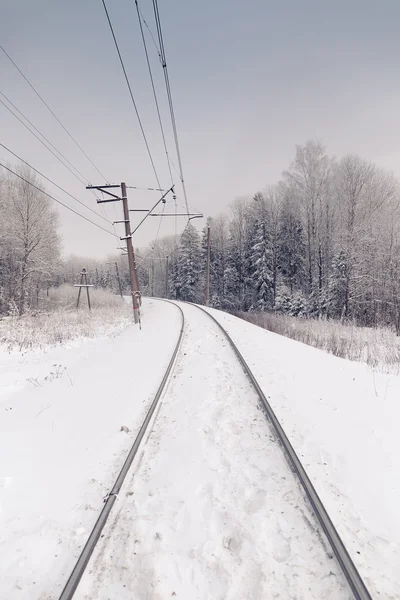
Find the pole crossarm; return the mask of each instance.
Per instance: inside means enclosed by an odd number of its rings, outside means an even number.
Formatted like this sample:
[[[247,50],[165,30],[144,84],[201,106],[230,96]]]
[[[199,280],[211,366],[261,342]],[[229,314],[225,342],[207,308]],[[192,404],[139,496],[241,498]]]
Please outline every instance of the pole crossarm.
[[[174,186],[171,186],[161,197],[147,213],[140,222],[137,226],[131,233],[133,235],[147,218],[158,205],[159,203],[163,201],[165,202],[165,198],[170,192],[174,192]]]
[[[188,215],[191,218],[203,218],[204,216],[203,214],[199,213],[152,213],[148,216],[165,217],[186,217],[187,219]]]
[[[92,190],[95,189],[99,191],[108,195],[113,198],[113,200],[105,199],[101,200],[97,198],[97,203],[101,203],[115,201],[120,201],[121,199],[122,198],[108,191],[108,189],[119,188],[121,187],[118,185],[103,185],[101,186],[86,186],[86,189]]]

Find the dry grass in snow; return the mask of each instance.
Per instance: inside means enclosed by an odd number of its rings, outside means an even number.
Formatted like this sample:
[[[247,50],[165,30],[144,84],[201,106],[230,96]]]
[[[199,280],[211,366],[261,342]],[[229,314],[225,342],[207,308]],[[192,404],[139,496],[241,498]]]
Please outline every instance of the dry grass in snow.
[[[249,312],[236,315],[247,321],[271,331],[320,349],[339,357],[366,363],[377,370],[398,374],[400,373],[400,338],[388,328],[370,328],[347,324],[342,324],[336,321],[298,318],[277,313],[263,312]]]
[[[90,288],[90,294],[92,310],[88,310],[87,304],[86,291],[82,290],[80,307],[76,311],[77,288],[68,285],[64,285],[59,288],[50,290],[47,298],[43,299],[42,309],[38,311],[32,311],[20,317],[16,316],[11,316],[0,319],[0,345],[4,347],[9,351],[16,350],[20,351],[37,348],[41,349],[79,338],[90,338],[98,336],[116,334],[132,322],[132,310],[129,303],[107,290]]]

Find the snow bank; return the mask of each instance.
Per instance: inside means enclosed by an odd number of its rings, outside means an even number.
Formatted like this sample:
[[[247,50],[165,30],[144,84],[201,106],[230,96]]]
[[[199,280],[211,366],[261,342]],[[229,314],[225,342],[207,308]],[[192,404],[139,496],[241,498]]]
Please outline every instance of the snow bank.
[[[400,418],[400,376],[376,373],[369,367],[332,356],[321,351],[262,329],[225,313],[209,309],[230,334],[253,371],[302,461],[351,555],[373,596],[393,600],[400,598],[400,521],[398,517],[398,508],[400,496],[400,439],[398,433]]]
[[[24,354],[0,352],[0,597],[9,600],[34,600],[38,598],[56,598],[67,580],[74,563],[102,507],[102,499],[109,490],[121,466],[161,379],[177,339],[181,318],[176,307],[147,302],[143,329],[133,326],[125,328],[120,335],[89,340],[84,344],[76,342],[68,348],[58,347],[45,352],[33,351]]]

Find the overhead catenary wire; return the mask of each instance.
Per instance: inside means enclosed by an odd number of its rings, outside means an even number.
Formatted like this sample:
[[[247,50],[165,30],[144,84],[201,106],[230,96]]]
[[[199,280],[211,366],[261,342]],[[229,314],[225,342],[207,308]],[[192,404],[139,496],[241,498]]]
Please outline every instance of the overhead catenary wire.
[[[127,184],[126,188],[128,189],[132,189],[148,191],[159,191],[164,192],[168,190],[161,188],[153,188],[147,187],[147,188],[135,186],[128,186]]]
[[[171,185],[172,187],[174,183],[166,140],[161,116],[160,111],[159,104],[155,87],[147,46],[142,24],[141,12],[139,9],[139,5],[138,0],[135,0],[137,15],[141,33],[142,41],[146,58],[147,65],[152,88],[159,123],[168,167],[170,177]]]
[[[7,101],[25,120],[62,158],[62,160],[57,156],[47,147],[47,148],[85,187],[91,180],[78,170],[53,143],[31,122],[5,94],[0,91],[0,93]],[[0,48],[18,71],[35,93],[52,115],[66,132],[71,139],[100,175],[104,179],[108,182],[108,178],[106,178],[71,134],[32,84],[2,46],[0,44]],[[0,101],[27,130],[46,147],[46,144],[35,135],[23,121],[17,117],[5,103]],[[82,179],[81,179],[64,164],[63,160],[71,166]],[[103,205],[102,209],[106,222],[111,223],[106,217]],[[89,209],[95,214],[101,217],[96,211]],[[117,240],[118,236],[113,225],[113,227]],[[91,193],[95,196],[95,192],[91,189]]]
[[[0,161],[0,167],[2,167],[38,191],[51,199],[65,208],[91,224],[105,232],[114,237],[114,235],[111,231],[106,229],[80,213],[61,201],[34,184],[5,165]]]
[[[66,194],[80,204],[86,209],[93,213],[98,217],[104,220],[109,224],[112,223],[104,216],[103,216],[94,210],[87,206],[81,201],[69,192],[41,172],[19,156],[9,148],[0,142],[0,146],[3,148],[24,164],[35,172],[41,177],[42,177],[61,191]]]
[[[161,226],[163,216],[165,211],[166,203],[164,203],[162,208],[162,212],[159,219],[158,229],[157,230],[156,237],[153,244],[153,253],[157,244]]]
[[[0,103],[27,129],[58,161],[67,169],[82,185],[87,185],[88,180],[85,181],[85,177],[82,175],[78,175],[63,161],[69,162],[62,154],[61,152],[57,151],[63,158],[61,158],[28,126],[21,118],[10,109],[3,100],[0,99]],[[45,139],[48,144],[52,145],[47,139],[36,127],[32,125],[33,128]],[[31,122],[23,115],[24,119],[29,123]],[[79,173],[79,172],[74,166],[73,168]],[[0,94],[5,97],[1,91]]]
[[[160,59],[161,61],[161,55],[159,47],[158,47],[155,39],[150,27],[145,19],[139,5],[139,10],[141,18],[150,35],[153,42],[155,48]]]
[[[139,113],[128,76],[125,67],[116,37],[114,31],[110,18],[105,0],[102,0],[102,2],[109,26],[114,42],[120,62],[126,82],[129,92],[134,109],[138,120],[140,128],[145,144],[147,151],[159,189],[161,186],[153,158]]]
[[[132,236],[139,228],[142,224],[149,216],[159,203],[163,201],[169,192],[173,191],[173,187],[172,187],[164,193],[157,201],[154,205],[154,206],[149,209],[146,214],[136,227],[131,233]]]
[[[44,99],[22,71],[7,52],[0,44],[0,48],[9,60],[17,70],[43,104],[48,110],[74,143],[95,169],[103,179],[107,181],[105,177],[101,172],[96,165],[87,154],[81,146],[54,112],[49,105]]]
[[[21,120],[4,102],[0,98],[0,103],[35,137],[36,139],[75,177],[81,184],[86,186],[89,182],[89,179],[83,174],[59,151],[57,147],[53,145],[43,133],[21,112],[4,93],[0,91],[0,95],[4,97],[6,100],[45,141],[45,142],[36,135],[25,122]],[[50,149],[48,145],[52,147],[62,158],[61,158]],[[73,171],[65,162],[69,164],[76,172]],[[93,189],[92,192],[95,196]]]
[[[167,94],[171,120],[174,136],[176,150],[178,161],[180,176],[187,212],[189,216],[189,208],[183,171],[180,148],[177,129],[172,97],[165,51],[161,24],[157,0],[153,0],[153,5],[160,50],[160,58],[163,70]]]

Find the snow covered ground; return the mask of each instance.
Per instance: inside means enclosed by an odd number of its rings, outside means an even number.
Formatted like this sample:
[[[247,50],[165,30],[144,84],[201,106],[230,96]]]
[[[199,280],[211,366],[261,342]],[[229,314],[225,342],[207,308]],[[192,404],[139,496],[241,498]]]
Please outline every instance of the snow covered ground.
[[[138,327],[130,326],[117,336],[77,341],[68,346],[27,353],[0,353],[0,598],[28,600],[57,598],[102,507],[102,499],[113,483],[158,386],[175,345],[180,324],[180,314],[173,305],[149,302],[144,311],[145,328],[140,332]],[[130,432],[121,431],[121,426],[129,427]]]
[[[303,463],[354,561],[374,598],[400,599],[400,523],[399,514],[400,492],[400,376],[378,373],[368,366],[331,356],[319,350],[264,330],[224,313],[210,309],[210,311],[230,333],[259,382]]]
[[[150,433],[127,478],[76,596],[79,600],[162,599],[167,598],[239,600],[257,598],[337,600],[352,598],[335,561],[326,547],[243,372],[215,325],[195,307],[183,306],[188,321],[183,346]],[[156,300],[145,300],[144,331],[129,327],[119,337],[93,340],[44,353],[0,354],[0,598],[46,600],[57,598],[102,506],[101,497],[108,492],[162,376],[179,332],[179,312],[172,306]],[[397,507],[400,499],[400,444],[397,432],[400,413],[400,376],[376,374],[368,367],[337,358],[217,311],[211,311],[229,331],[263,388],[307,470],[374,598],[400,599],[400,524]],[[119,431],[123,424],[133,431]]]
[[[262,598],[331,600],[348,599],[352,597],[340,569],[305,502],[296,480],[288,467],[280,447],[258,404],[258,399],[225,339],[208,317],[192,306],[183,306],[187,323],[183,346],[170,384],[137,464],[128,476],[111,517],[76,594],[78,600],[139,599],[159,600],[175,596],[187,599],[223,599],[234,600]]]

